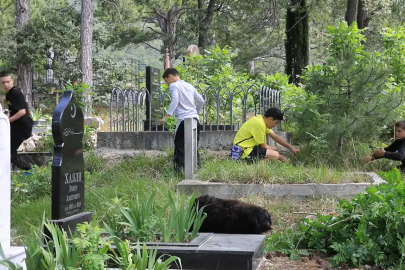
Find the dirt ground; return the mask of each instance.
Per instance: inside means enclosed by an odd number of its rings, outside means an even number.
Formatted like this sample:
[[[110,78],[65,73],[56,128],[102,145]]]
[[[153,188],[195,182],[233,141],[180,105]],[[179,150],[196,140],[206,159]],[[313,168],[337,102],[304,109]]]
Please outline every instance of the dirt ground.
[[[288,257],[280,255],[281,254],[268,253],[263,259],[257,270],[313,270],[311,269],[318,270],[324,269],[331,270],[358,270],[358,268],[351,268],[346,265],[341,266],[336,268],[333,268],[326,257],[322,255],[318,254],[313,254],[307,257],[304,257],[299,260],[290,260]],[[365,265],[364,270],[383,270],[380,268],[366,266]]]

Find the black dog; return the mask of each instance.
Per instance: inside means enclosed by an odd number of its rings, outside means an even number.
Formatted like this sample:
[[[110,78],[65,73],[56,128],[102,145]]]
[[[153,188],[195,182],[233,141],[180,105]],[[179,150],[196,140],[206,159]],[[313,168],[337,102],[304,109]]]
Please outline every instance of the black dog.
[[[203,222],[199,232],[227,233],[228,234],[260,234],[269,230],[271,230],[271,217],[267,210],[255,205],[236,200],[222,199],[206,195],[203,195],[196,198],[195,205],[198,204],[198,208],[204,207],[204,211],[207,215],[206,219]]]

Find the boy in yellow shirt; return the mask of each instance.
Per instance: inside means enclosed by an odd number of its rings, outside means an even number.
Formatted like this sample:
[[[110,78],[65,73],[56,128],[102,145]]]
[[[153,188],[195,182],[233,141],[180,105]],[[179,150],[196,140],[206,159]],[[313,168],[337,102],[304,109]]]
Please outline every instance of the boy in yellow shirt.
[[[255,159],[262,159],[266,160],[271,159],[284,161],[287,159],[280,154],[275,146],[270,146],[266,144],[266,134],[276,142],[292,151],[295,155],[299,153],[299,149],[295,148],[288,143],[270,129],[274,127],[283,119],[283,112],[279,109],[274,107],[267,110],[264,115],[259,115],[251,118],[243,124],[235,136],[233,143],[233,145],[242,148],[242,153],[239,159],[244,159],[248,158]]]

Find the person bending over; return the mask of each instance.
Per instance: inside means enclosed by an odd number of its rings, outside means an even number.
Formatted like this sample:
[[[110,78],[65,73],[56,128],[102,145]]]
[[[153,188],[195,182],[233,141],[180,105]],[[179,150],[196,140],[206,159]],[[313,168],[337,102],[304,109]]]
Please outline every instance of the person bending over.
[[[184,126],[184,119],[189,118],[193,118],[197,123],[197,142],[198,144],[201,127],[199,123],[199,116],[198,114],[202,108],[205,102],[203,98],[192,85],[180,79],[178,71],[174,68],[167,68],[162,77],[169,86],[171,97],[171,103],[166,115],[160,120],[160,123],[164,124],[169,116],[174,115],[177,121],[175,132],[174,145],[174,169],[178,172],[184,169],[185,163],[185,149]],[[200,164],[200,158],[197,151],[197,163]]]
[[[291,150],[295,155],[301,151],[297,148],[295,148],[271,130],[274,127],[283,119],[283,112],[279,109],[274,107],[267,110],[264,115],[259,115],[251,118],[243,124],[235,136],[233,143],[233,147],[238,146],[240,147],[242,151],[240,159],[250,159],[277,160],[284,161],[287,159],[280,154],[275,146],[270,146],[266,144],[266,134],[277,143]]]
[[[372,154],[363,158],[363,162],[367,163],[379,159],[384,158],[392,160],[401,161],[401,165],[396,167],[403,172],[405,172],[405,120],[401,120],[396,123],[394,127],[395,133],[395,140],[392,144],[385,148],[381,148],[377,150],[372,152]]]
[[[16,166],[23,170],[30,170],[32,165],[20,159],[17,153],[17,150],[23,141],[31,137],[32,129],[33,125],[33,121],[29,113],[28,105],[20,89],[14,86],[14,82],[11,74],[4,72],[0,74],[0,81],[1,87],[5,90],[6,94],[6,103],[7,103],[10,115],[9,119],[10,123],[11,143],[11,162]]]

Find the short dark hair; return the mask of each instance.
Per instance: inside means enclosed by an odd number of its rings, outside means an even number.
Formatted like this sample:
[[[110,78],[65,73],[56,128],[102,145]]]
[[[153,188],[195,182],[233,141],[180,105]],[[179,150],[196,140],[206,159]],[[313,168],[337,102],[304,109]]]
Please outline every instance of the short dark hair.
[[[271,108],[270,108],[265,112],[264,117],[268,118],[271,117],[274,119],[272,120],[283,120],[284,115],[282,111],[279,108],[273,107]]]
[[[7,71],[4,71],[0,72],[0,78],[7,77],[13,77],[12,73],[11,73]]]
[[[174,68],[167,68],[164,72],[162,78],[164,79],[169,77],[169,75],[178,76],[179,76],[179,75],[178,71]]]
[[[395,123],[395,127],[398,127],[404,130],[405,130],[405,120],[401,120]]]

